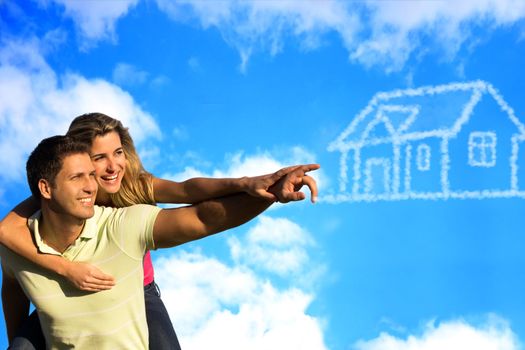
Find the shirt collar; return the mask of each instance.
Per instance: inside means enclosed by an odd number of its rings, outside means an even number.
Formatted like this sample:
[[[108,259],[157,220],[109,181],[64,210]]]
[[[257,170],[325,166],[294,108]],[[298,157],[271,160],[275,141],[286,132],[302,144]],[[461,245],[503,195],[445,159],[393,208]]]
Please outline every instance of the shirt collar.
[[[28,220],[28,226],[33,235],[38,249],[40,253],[56,255],[64,255],[53,248],[46,244],[44,240],[43,240],[39,231],[39,222],[41,219],[42,213],[40,209],[36,213],[31,216]],[[96,227],[96,222],[91,218],[86,220],[85,224],[81,233],[74,243],[65,250],[64,254],[80,240],[89,240],[95,237],[97,232]]]

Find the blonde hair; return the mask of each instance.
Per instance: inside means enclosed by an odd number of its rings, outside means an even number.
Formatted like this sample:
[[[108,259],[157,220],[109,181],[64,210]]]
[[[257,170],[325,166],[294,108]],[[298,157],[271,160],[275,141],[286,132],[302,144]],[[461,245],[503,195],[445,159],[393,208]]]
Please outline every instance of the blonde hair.
[[[94,139],[98,136],[103,136],[111,132],[117,132],[120,138],[124,153],[126,157],[126,167],[121,186],[118,192],[108,194],[114,207],[123,207],[135,204],[155,204],[153,189],[152,175],[145,170],[136,151],[133,141],[128,131],[120,121],[101,113],[88,113],[79,116],[74,119],[70,125],[67,135],[72,137],[81,142],[86,144],[91,148]]]

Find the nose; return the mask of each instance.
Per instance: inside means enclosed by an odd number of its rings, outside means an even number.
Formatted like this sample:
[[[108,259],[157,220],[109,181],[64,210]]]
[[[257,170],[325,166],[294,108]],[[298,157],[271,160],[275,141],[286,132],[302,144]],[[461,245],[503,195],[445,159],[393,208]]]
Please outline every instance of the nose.
[[[107,171],[111,172],[115,171],[116,167],[115,159],[113,157],[109,157],[107,160]]]
[[[84,185],[83,190],[87,193],[92,194],[97,192],[98,186],[97,182],[95,178],[89,175],[84,183]]]
[[[106,165],[106,171],[111,173],[117,171],[118,167],[117,163],[118,163],[115,157],[110,156],[112,157],[108,157]]]

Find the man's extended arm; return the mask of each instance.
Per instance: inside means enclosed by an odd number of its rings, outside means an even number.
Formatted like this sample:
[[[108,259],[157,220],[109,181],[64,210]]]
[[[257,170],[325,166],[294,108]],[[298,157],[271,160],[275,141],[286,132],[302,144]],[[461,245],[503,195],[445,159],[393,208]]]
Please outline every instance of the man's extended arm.
[[[29,314],[29,301],[22,289],[17,280],[6,271],[2,265],[2,301],[4,316],[9,343],[11,343],[17,331],[25,320],[26,320]]]
[[[264,198],[259,198],[244,194],[238,194],[207,201],[187,207],[172,209],[164,209],[157,216],[153,230],[153,235],[155,246],[161,248],[174,246],[205,237],[240,225],[250,220],[268,208],[275,201]],[[270,191],[281,201],[286,202],[304,199],[304,194],[297,192],[303,185],[307,185],[312,192],[313,197],[317,197],[317,188],[314,180],[306,176],[306,172],[320,168],[317,164],[311,164],[298,167],[280,180]]]

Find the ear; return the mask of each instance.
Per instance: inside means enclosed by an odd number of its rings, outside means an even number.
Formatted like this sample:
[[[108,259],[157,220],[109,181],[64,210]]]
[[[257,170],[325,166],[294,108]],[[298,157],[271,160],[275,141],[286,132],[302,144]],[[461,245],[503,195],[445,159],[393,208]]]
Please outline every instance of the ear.
[[[51,187],[50,183],[46,180],[44,179],[40,179],[38,183],[38,187],[42,197],[45,199],[50,199],[51,197]]]

